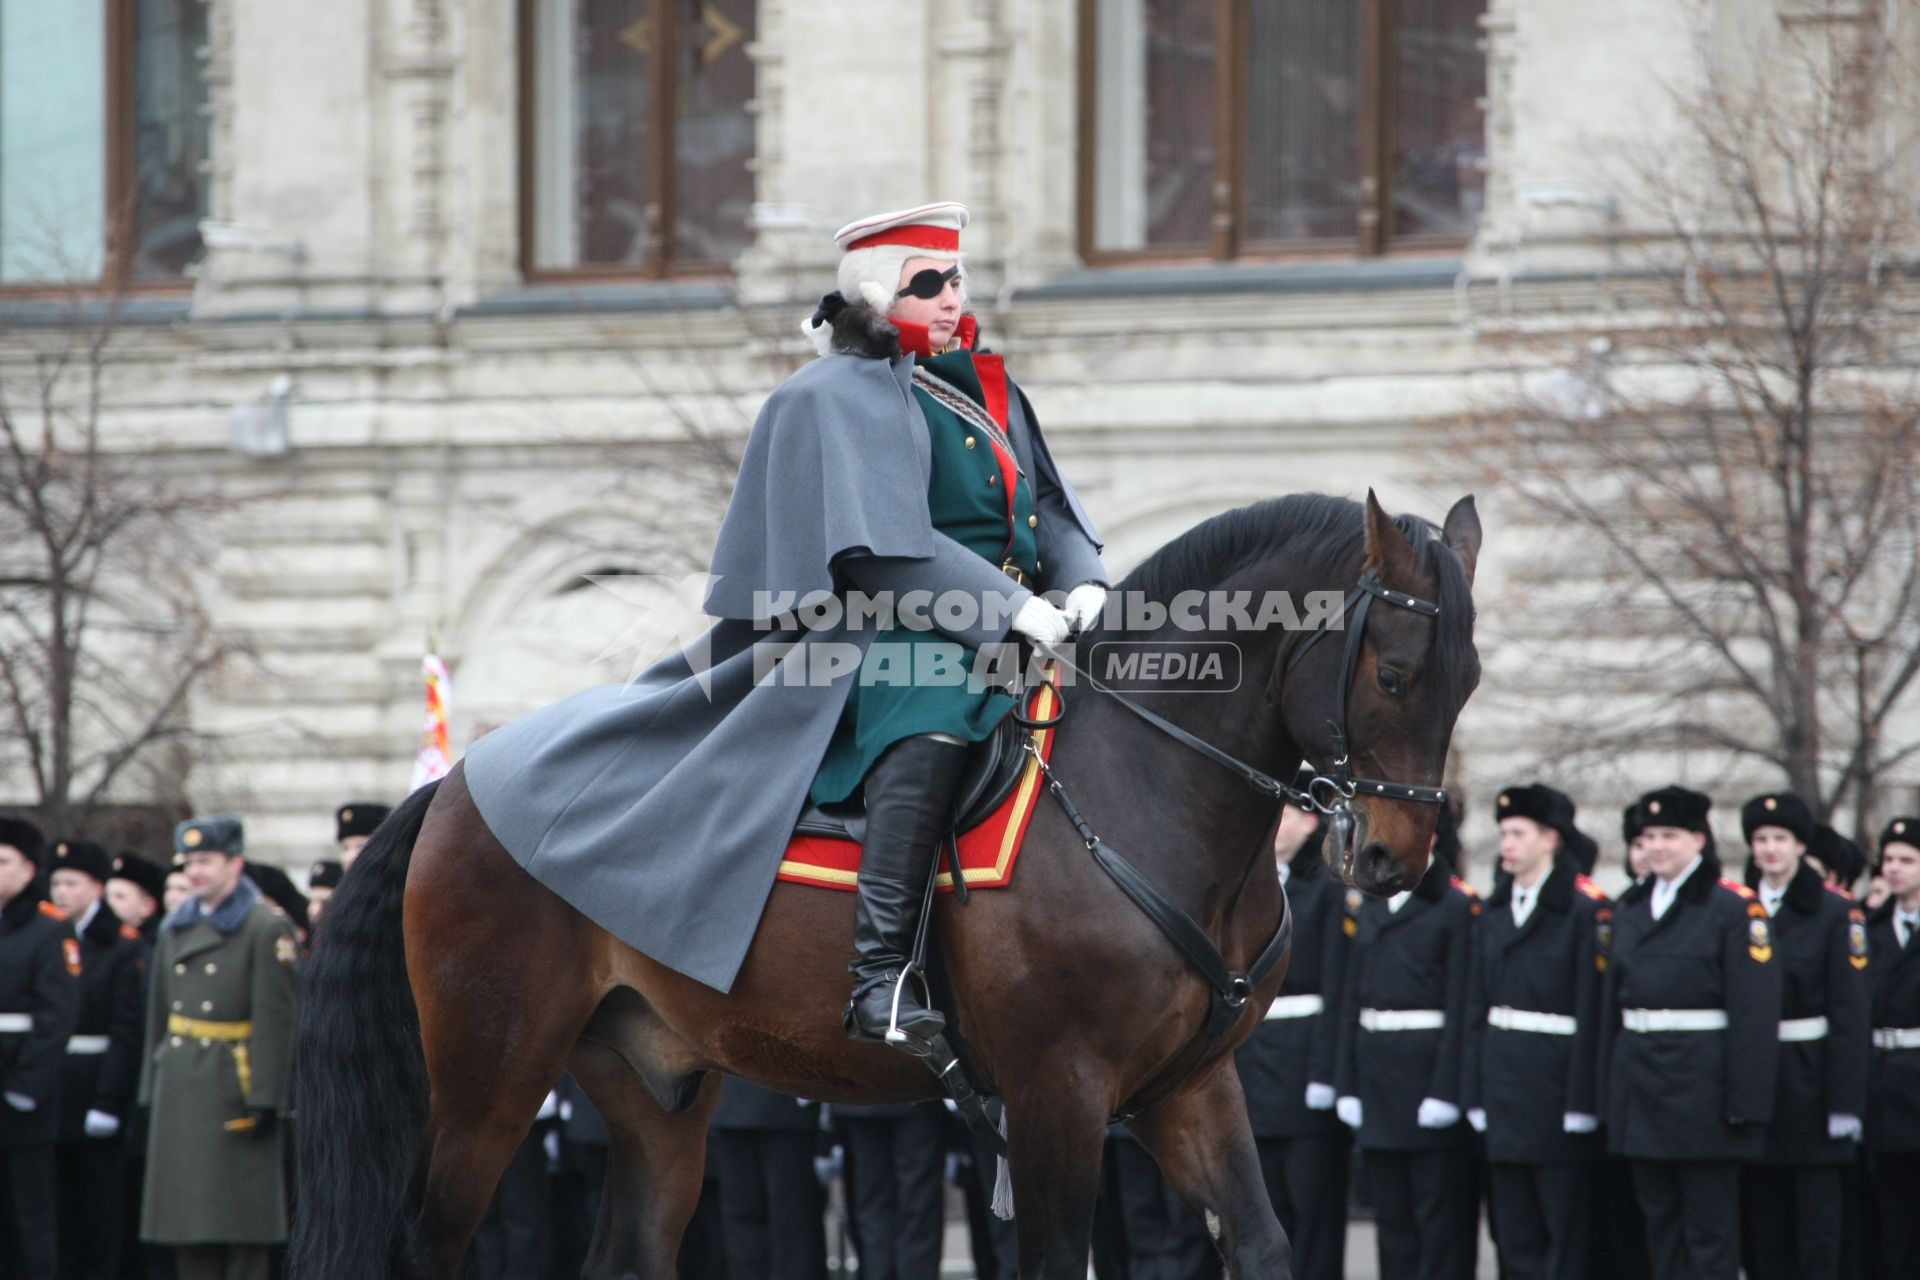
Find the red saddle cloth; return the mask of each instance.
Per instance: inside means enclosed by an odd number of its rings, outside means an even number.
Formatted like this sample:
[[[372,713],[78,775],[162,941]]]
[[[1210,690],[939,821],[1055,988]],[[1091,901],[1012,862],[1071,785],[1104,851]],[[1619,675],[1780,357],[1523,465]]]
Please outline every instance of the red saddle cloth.
[[[1029,758],[1011,794],[984,822],[960,835],[958,842],[962,872],[969,889],[998,888],[1009,884],[1029,822],[1045,789],[1038,763]],[[816,835],[796,835],[791,841],[778,870],[778,880],[849,891],[856,890],[862,846],[855,841]],[[1032,692],[1027,713],[1033,719],[1051,719],[1059,708],[1058,694],[1051,685],[1044,685]],[[1033,730],[1035,744],[1042,758],[1050,760],[1054,729]],[[937,892],[948,893],[953,889],[950,861],[944,860],[937,881]]]

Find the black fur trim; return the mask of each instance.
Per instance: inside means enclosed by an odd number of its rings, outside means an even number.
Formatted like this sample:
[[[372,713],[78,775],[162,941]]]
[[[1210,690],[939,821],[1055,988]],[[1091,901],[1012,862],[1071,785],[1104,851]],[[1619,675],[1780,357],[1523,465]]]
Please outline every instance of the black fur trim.
[[[898,332],[889,321],[864,302],[849,302],[837,291],[823,297],[812,318],[814,324],[829,324],[833,331],[829,348],[832,353],[879,359],[892,359],[902,355]]]
[[[121,940],[120,930],[121,922],[102,899],[93,918],[82,933],[84,939],[101,947],[109,947]]]

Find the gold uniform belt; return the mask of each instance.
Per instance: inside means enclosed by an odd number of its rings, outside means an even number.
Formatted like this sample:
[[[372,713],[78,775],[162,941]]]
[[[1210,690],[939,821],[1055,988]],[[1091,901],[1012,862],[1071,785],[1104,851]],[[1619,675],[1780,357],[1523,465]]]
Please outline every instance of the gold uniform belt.
[[[190,1018],[174,1013],[168,1020],[168,1030],[170,1034],[204,1040],[234,1042],[249,1040],[253,1034],[253,1025],[251,1021],[216,1021]]]
[[[1019,586],[1026,587],[1030,585],[1027,576],[1022,569],[1016,565],[1009,559],[1000,566],[1003,572],[1013,580]]]

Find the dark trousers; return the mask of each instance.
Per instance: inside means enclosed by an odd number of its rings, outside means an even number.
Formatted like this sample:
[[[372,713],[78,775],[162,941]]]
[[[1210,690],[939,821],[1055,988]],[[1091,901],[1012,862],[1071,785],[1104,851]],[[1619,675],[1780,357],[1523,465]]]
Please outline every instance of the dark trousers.
[[[0,1149],[0,1280],[56,1280],[56,1243],[55,1158],[52,1144]]]
[[[1842,1166],[1837,1164],[1763,1165],[1745,1167],[1741,1177],[1741,1206],[1745,1264],[1750,1280],[1840,1280],[1842,1216]]]
[[[1477,1241],[1466,1229],[1475,1195],[1470,1147],[1464,1139],[1441,1148],[1415,1151],[1365,1150],[1364,1165],[1375,1214],[1380,1280],[1471,1280]]]
[[[1346,1209],[1352,1140],[1346,1129],[1286,1137],[1262,1137],[1256,1141],[1268,1197],[1291,1243],[1294,1280],[1337,1280],[1344,1274]]]
[[[1636,1195],[1645,1217],[1652,1280],[1737,1280],[1739,1265],[1739,1165],[1731,1161],[1694,1162],[1637,1160],[1631,1162]]]
[[[991,1205],[997,1179],[998,1166],[996,1153],[986,1140],[974,1134],[963,1124],[956,1122],[954,1130],[964,1135],[971,1168],[964,1185],[969,1227],[969,1239],[977,1280],[1018,1280],[1017,1235],[1012,1221],[1002,1219],[992,1213]]]
[[[1108,1152],[1114,1163],[1114,1183],[1121,1251],[1119,1280],[1214,1280],[1221,1266],[1198,1216],[1178,1197],[1150,1154],[1138,1142],[1128,1138],[1109,1143]]]
[[[262,1245],[216,1245],[180,1246],[176,1252],[176,1264],[179,1280],[270,1280],[270,1247]]]
[[[1591,1272],[1591,1200],[1594,1186],[1593,1165],[1582,1163],[1517,1164],[1495,1162],[1490,1165],[1490,1204],[1497,1231],[1497,1248],[1502,1280],[1587,1280]]]
[[[539,1124],[519,1146],[496,1187],[492,1202],[473,1238],[471,1251],[477,1280],[521,1280],[547,1276],[552,1265],[553,1233],[549,1194],[547,1156],[543,1143],[548,1127]]]
[[[846,1117],[839,1122],[847,1144],[849,1211],[856,1221],[862,1280],[939,1280],[943,1213],[946,1113],[936,1106],[890,1117]]]
[[[1872,1175],[1878,1223],[1878,1276],[1885,1280],[1920,1280],[1920,1195],[1920,1153],[1879,1153],[1873,1158]]]
[[[1634,1193],[1630,1162],[1609,1154],[1595,1165],[1595,1193],[1592,1199],[1589,1226],[1593,1247],[1592,1280],[1643,1280],[1651,1274],[1644,1217]]]
[[[55,1153],[58,1205],[59,1273],[63,1280],[118,1280],[124,1239],[125,1191],[127,1148],[123,1137],[83,1138],[58,1144]]]
[[[740,1129],[717,1131],[713,1149],[718,1158],[722,1216],[725,1226],[727,1273],[731,1280],[823,1280],[826,1270],[823,1192],[812,1168],[817,1136],[811,1132]]]

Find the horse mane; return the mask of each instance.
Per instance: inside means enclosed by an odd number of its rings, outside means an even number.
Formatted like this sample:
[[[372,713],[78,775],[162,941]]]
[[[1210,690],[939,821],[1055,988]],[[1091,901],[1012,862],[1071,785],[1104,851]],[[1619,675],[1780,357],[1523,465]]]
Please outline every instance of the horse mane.
[[[1365,549],[1364,507],[1349,499],[1320,493],[1305,493],[1264,500],[1210,517],[1156,550],[1114,588],[1165,604],[1181,591],[1213,587],[1270,556],[1279,555],[1345,591],[1353,585],[1342,576],[1356,574]],[[1470,583],[1457,556],[1446,546],[1440,528],[1422,517],[1402,513],[1392,519],[1413,547],[1417,565],[1434,576],[1438,609],[1432,651],[1433,667],[1463,699],[1478,676],[1478,658],[1473,642],[1474,609]]]

